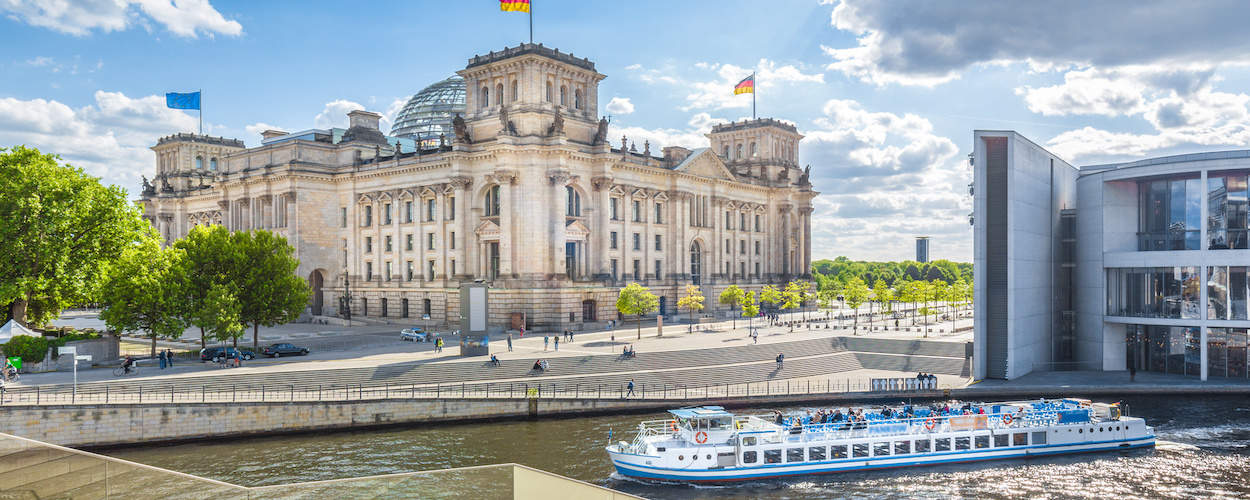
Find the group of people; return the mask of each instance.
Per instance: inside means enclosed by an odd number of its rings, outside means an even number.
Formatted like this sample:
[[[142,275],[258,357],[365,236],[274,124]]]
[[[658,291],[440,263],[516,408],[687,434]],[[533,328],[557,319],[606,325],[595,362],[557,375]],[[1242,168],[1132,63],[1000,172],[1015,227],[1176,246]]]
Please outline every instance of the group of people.
[[[636,352],[632,344],[629,344],[623,347],[622,358],[636,358]]]
[[[933,374],[927,374],[920,371],[915,378],[918,381],[920,389],[937,389],[937,376]]]
[[[160,369],[164,369],[167,367],[173,368],[173,360],[174,356],[171,350],[166,349],[159,352],[158,356]]]
[[[544,351],[548,351],[549,341],[554,337],[554,350],[557,351],[559,350],[560,337],[550,336],[544,334],[543,343],[544,341]]]
[[[548,362],[544,359],[536,360],[533,366],[533,370],[545,372],[549,367]]]

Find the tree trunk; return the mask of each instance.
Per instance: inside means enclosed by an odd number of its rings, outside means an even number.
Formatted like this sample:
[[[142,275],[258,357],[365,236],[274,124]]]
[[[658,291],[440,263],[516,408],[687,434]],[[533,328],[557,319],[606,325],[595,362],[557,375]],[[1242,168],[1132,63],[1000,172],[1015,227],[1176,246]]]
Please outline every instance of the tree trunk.
[[[259,323],[253,323],[253,349],[259,349],[258,336],[258,331]]]
[[[10,318],[23,326],[27,326],[27,312],[28,300],[23,298],[24,299],[18,299],[10,304]]]
[[[151,339],[151,345],[150,356],[154,359],[156,356],[157,338],[155,334],[152,334]]]

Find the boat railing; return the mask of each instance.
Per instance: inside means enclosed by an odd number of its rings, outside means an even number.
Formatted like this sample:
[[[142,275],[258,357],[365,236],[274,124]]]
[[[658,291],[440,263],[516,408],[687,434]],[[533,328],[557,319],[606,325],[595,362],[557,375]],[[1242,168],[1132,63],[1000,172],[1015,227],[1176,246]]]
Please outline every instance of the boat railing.
[[[1007,430],[1019,428],[1065,425],[1060,418],[1060,412],[1079,409],[1061,410],[1026,410],[1022,412],[1004,412],[960,415],[933,415],[921,417],[876,419],[852,422],[844,420],[838,422],[805,424],[800,426],[773,426],[778,434],[783,435],[786,442],[802,442],[818,440],[941,433],[965,430]]]

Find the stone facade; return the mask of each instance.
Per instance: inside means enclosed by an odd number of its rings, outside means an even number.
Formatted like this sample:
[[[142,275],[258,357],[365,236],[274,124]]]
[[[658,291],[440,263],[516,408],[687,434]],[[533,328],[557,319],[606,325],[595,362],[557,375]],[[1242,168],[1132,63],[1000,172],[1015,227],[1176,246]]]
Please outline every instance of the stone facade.
[[[687,283],[700,284],[711,309],[720,290],[733,283],[750,290],[807,274],[810,267],[810,219],[815,193],[796,159],[800,136],[793,125],[767,118],[716,126],[709,135],[709,148],[667,147],[657,156],[649,144],[609,143],[606,119],[597,118],[597,83],[603,79],[592,62],[539,45],[527,44],[472,58],[460,74],[467,83],[466,115],[454,121],[455,136],[443,138],[440,148],[422,149],[384,137],[378,129],[379,114],[352,111],[347,131],[265,132],[262,146],[246,149],[238,141],[189,135],[162,138],[155,147],[158,163],[156,183],[143,194],[146,215],[169,241],[183,236],[196,224],[224,224],[232,230],[269,229],[288,237],[315,292],[310,311],[315,315],[340,316],[340,297],[348,291],[353,317],[408,322],[427,313],[436,324],[458,316],[458,283],[482,279],[492,283],[492,324],[503,325],[513,312],[526,313],[530,327],[559,329],[614,319],[617,290],[636,280],[663,297],[665,313],[675,313],[677,298]]]

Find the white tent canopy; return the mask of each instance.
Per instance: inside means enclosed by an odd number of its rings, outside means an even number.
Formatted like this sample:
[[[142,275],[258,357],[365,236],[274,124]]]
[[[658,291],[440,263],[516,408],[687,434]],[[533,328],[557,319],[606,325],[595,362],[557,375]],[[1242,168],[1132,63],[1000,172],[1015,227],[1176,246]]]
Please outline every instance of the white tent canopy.
[[[13,337],[22,335],[36,337],[41,337],[42,335],[31,330],[25,327],[13,320],[10,320],[0,328],[0,344],[9,342]]]

